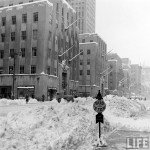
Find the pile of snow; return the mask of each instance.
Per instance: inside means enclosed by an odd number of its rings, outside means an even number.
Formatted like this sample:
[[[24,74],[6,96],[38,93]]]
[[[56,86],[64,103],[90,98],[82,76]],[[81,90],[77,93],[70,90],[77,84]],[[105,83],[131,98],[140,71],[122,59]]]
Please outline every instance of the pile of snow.
[[[131,100],[124,97],[121,97],[109,95],[103,99],[105,100],[105,101],[107,105],[107,111],[108,111],[115,116],[120,117],[137,117],[141,115],[143,113],[145,113],[146,109],[144,105],[141,103],[140,102]]]
[[[14,149],[23,150],[25,149],[34,150],[80,150],[84,144],[88,146],[87,150],[92,149],[92,143],[97,139],[98,135],[98,126],[95,122],[95,117],[96,113],[93,109],[92,103],[95,101],[91,98],[83,99],[80,102],[80,98],[77,98],[75,103],[68,103],[63,99],[60,104],[55,100],[45,103],[48,105],[38,106],[35,108],[31,108],[13,113],[9,113],[6,117],[0,118],[0,149],[6,150],[7,149]],[[111,129],[109,123],[105,119],[105,123],[103,127],[102,133],[109,132]]]
[[[97,140],[98,136],[98,124],[96,124],[95,117],[97,113],[93,109],[93,104],[95,101],[95,99],[89,97],[87,98],[75,98],[75,102],[69,102],[69,103],[62,99],[61,103],[58,103],[56,99],[49,102],[45,102],[46,105],[38,106],[31,107],[31,106],[17,112],[11,112],[6,116],[0,117],[0,149],[4,150],[9,149],[13,150],[14,149],[23,150],[27,149],[32,150],[85,150],[83,149],[89,150],[93,149],[93,143]],[[103,113],[105,117],[104,124],[101,125],[103,135],[107,135],[117,126],[125,126],[124,120],[130,120],[127,122],[133,123],[131,116],[131,114],[138,113],[143,110],[143,105],[134,101],[130,101],[124,98],[109,96],[104,98],[107,105],[106,109]],[[125,125],[128,127],[129,123]]]
[[[15,100],[8,99],[2,98],[4,99],[0,99],[0,106],[13,105],[22,105],[26,104],[26,100],[24,99],[13,99]],[[37,103],[39,102],[35,99],[30,98],[28,103]]]

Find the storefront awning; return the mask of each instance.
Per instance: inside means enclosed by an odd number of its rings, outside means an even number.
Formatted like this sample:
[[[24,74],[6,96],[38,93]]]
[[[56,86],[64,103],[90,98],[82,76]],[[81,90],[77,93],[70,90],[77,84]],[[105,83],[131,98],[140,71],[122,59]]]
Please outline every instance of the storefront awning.
[[[34,89],[34,86],[28,86],[24,87],[18,87],[16,88],[23,89]]]

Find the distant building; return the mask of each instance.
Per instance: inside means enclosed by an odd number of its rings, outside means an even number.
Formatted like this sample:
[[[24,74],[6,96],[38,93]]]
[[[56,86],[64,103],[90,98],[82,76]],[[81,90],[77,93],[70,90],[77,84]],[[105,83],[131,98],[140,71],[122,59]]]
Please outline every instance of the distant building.
[[[69,2],[72,7],[76,10],[76,19],[80,18],[82,18],[77,21],[77,25],[79,29],[79,33],[95,33],[95,19],[96,1],[94,0],[67,0],[67,2]]]
[[[85,94],[90,95],[94,96],[99,91],[97,90],[101,90],[102,94],[104,94],[104,89],[106,89],[108,88],[108,84],[107,65],[107,54],[106,56],[107,51],[107,47],[106,43],[102,40],[98,34],[94,34],[87,33],[83,34],[80,34],[79,37],[79,43],[80,51],[83,51],[83,55],[81,52],[80,57],[80,68],[79,66],[80,72],[79,80],[80,82],[80,88],[82,89],[78,90],[82,93],[87,93]],[[100,73],[102,73],[103,72],[102,76]]]
[[[110,69],[109,70],[111,71],[108,76],[108,88],[111,93],[114,93],[112,92],[118,89],[117,80],[118,80],[117,77],[117,60],[113,59],[109,59],[111,60],[108,60],[108,66]]]
[[[68,65],[68,60],[75,56],[75,55],[79,53],[78,32],[75,24],[66,31],[64,29],[64,25],[69,25],[75,20],[76,14],[74,10],[66,1],[62,0],[38,0],[40,1],[34,0],[23,0],[25,1],[17,0],[7,0],[3,1],[0,1],[0,21],[0,29],[1,33],[0,38],[0,74],[0,95],[3,97],[11,97],[13,89],[13,80],[14,82],[15,97],[19,97],[24,96],[28,93],[31,96],[35,96],[40,99],[42,95],[45,95],[45,98],[49,100],[53,97],[56,92],[68,94],[74,90],[76,91],[78,86],[79,74],[78,68],[79,66],[78,62],[79,57],[73,60]],[[73,48],[57,59],[59,54],[60,55],[70,48],[71,47]],[[66,62],[64,65],[60,65],[65,58]],[[12,74],[15,71],[15,75],[16,73],[14,80]],[[15,65],[14,62],[14,53],[15,55]]]
[[[131,92],[135,93],[136,95],[140,95],[141,93],[141,75],[142,67],[140,65],[136,64],[132,64],[131,67],[131,82],[132,84],[130,90],[131,88]]]

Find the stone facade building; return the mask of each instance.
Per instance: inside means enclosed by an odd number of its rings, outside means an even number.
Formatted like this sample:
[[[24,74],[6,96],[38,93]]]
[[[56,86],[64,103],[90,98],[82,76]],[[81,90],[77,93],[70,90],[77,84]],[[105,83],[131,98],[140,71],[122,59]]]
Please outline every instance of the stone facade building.
[[[77,21],[77,25],[79,29],[79,33],[95,33],[95,13],[96,1],[94,0],[67,0],[71,6],[75,9],[77,13],[76,14],[76,19],[80,19]]]
[[[101,73],[106,70],[107,70],[107,46],[105,42],[101,39],[99,35],[95,34],[86,33],[84,34],[80,34],[79,37],[79,43],[80,51],[83,51],[83,55],[81,52],[80,57],[80,77],[79,75],[80,86],[79,91],[83,94],[94,96],[95,96],[99,89],[104,95],[104,89],[107,88],[108,88],[108,78],[107,73],[102,75],[99,73]]]
[[[76,13],[72,7],[65,1],[61,0],[23,0],[7,0],[3,1],[0,1],[0,35],[0,74],[0,95],[3,97],[9,97],[14,93],[15,98],[24,97],[27,93],[31,96],[36,95],[37,98],[41,98],[43,94],[46,99],[50,100],[56,92],[68,94],[74,90],[76,91],[78,86],[79,73],[78,69],[79,65],[77,60],[80,58],[77,58],[71,61],[68,65],[68,60],[75,56],[75,55],[79,53],[78,32],[75,24],[66,30],[65,31],[65,27],[69,25],[74,21],[76,17]],[[72,47],[66,54],[64,52],[71,47]],[[66,60],[65,62],[62,66],[62,60]],[[13,74],[15,70],[15,78]],[[57,58],[59,54],[61,57]],[[14,84],[14,90],[12,89]],[[63,53],[65,54],[61,55]]]

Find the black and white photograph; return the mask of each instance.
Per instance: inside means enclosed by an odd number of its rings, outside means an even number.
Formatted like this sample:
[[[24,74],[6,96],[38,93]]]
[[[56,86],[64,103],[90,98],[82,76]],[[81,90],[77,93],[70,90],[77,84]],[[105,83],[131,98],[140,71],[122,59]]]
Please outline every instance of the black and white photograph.
[[[0,0],[0,150],[150,150],[150,0]]]

